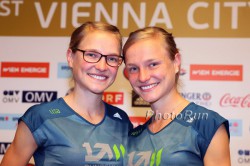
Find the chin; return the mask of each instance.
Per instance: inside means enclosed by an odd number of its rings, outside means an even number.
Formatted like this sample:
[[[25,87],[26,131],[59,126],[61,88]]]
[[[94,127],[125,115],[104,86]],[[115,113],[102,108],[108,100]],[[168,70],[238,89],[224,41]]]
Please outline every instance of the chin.
[[[92,91],[94,94],[101,95],[104,93],[104,90],[94,90]]]
[[[100,93],[104,91],[109,88],[112,84],[108,83],[103,83],[101,84],[97,84],[93,85],[95,84],[89,85],[92,87],[90,87],[92,91]]]
[[[92,92],[96,94],[101,94],[108,88],[106,87],[104,88],[95,88],[91,89]]]
[[[141,98],[145,101],[149,103],[153,103],[158,100],[157,99],[155,96],[141,95]]]

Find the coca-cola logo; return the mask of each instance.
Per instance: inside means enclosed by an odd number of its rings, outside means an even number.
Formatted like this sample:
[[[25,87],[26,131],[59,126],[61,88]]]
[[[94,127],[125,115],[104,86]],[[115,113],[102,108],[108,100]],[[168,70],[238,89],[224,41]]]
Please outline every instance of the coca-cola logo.
[[[232,95],[228,93],[223,96],[222,97],[220,101],[220,106],[223,107],[227,107],[231,106],[232,107],[236,107],[249,108],[250,106],[250,94],[248,94],[244,96],[232,96]]]

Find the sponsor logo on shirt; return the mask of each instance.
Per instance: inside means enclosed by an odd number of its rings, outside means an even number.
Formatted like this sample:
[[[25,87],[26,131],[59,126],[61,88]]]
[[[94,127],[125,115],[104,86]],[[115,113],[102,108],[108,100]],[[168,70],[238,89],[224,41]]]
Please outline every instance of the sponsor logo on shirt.
[[[162,148],[158,150],[153,152],[152,151],[148,151],[138,152],[139,153],[133,152],[129,153],[129,158],[128,165],[151,165],[149,166],[154,165],[159,166],[161,164],[162,152],[163,148]]]
[[[195,118],[191,117],[187,120],[186,121],[186,122],[191,123],[195,120],[193,119]]]
[[[122,120],[122,119],[119,113],[116,113],[112,116],[118,118]]]
[[[101,143],[94,143],[96,144],[92,147],[89,142],[84,142],[82,145],[82,146],[86,151],[87,155],[84,156],[86,162],[92,162],[101,161],[102,159],[107,157],[109,161],[110,160],[114,160],[117,161],[124,157],[126,151],[124,146],[121,143],[119,146],[115,144],[111,148],[109,144]]]
[[[48,78],[49,76],[49,63],[47,62],[26,62],[2,62],[1,69],[1,77],[18,77],[41,78]]]
[[[59,109],[51,109],[49,110],[50,114],[60,114],[61,113]]]
[[[192,64],[194,65],[190,65],[190,80],[206,80],[225,81],[242,81],[243,69],[242,65],[212,65],[206,64],[208,65],[204,65]]]

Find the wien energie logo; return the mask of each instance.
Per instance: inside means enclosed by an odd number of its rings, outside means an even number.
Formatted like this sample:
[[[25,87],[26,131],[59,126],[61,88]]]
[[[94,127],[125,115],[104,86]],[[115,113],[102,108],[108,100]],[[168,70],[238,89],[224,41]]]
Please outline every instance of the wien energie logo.
[[[160,166],[161,162],[161,158],[163,149],[162,147],[160,150],[152,152],[153,151],[142,151],[138,153],[134,152],[132,152],[129,154],[129,158],[128,165],[141,165],[148,166],[146,165],[155,166]]]
[[[82,144],[82,147],[86,149],[87,155],[85,157],[85,161],[91,162],[96,161],[101,161],[107,153],[108,159],[109,160],[114,160],[114,156],[115,158],[115,160],[118,161],[121,159],[121,156],[123,159],[126,152],[125,148],[121,143],[118,149],[118,147],[115,143],[112,148],[111,148],[109,144],[100,143],[96,143],[93,148],[89,145],[91,144],[85,142],[85,143]],[[93,155],[93,151],[95,152],[99,151],[100,152],[95,155]]]

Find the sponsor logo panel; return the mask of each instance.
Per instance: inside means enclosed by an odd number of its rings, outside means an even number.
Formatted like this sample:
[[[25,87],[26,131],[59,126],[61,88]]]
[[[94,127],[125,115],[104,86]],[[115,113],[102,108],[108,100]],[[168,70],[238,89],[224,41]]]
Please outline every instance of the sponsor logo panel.
[[[181,95],[186,99],[199,105],[206,107],[211,107],[212,103],[211,101],[212,97],[211,93],[207,92],[182,92]]]
[[[250,162],[250,149],[239,149],[238,152],[238,161],[236,161],[240,164],[248,164],[249,166]]]
[[[187,74],[187,70],[185,68],[181,68],[180,71],[180,76],[183,76]]]
[[[15,130],[17,126],[18,120],[21,116],[20,114],[0,114],[0,129],[7,130]]]
[[[4,155],[9,147],[11,143],[12,142],[0,142],[0,155]]]
[[[2,94],[3,95],[2,100],[3,103],[18,103],[20,101],[20,97],[19,93],[20,95],[20,90],[4,90]]]
[[[5,90],[3,91],[2,92],[2,103],[21,103],[19,102],[26,103],[34,103],[49,102],[54,100],[57,99],[57,91],[32,91],[24,90],[26,91],[16,90]]]
[[[220,100],[219,103],[221,107],[225,107],[242,108],[250,108],[250,94],[247,94],[243,96],[236,96],[229,93],[227,93],[223,95]]]
[[[122,92],[104,92],[103,95],[103,101],[104,101],[110,104],[122,105],[124,102],[124,93]]]
[[[1,77],[23,77],[44,78],[48,78],[49,76],[49,63],[45,62],[46,63],[39,62],[41,63],[33,62],[2,62],[1,69]]]
[[[145,117],[129,117],[130,120],[134,127],[137,127],[139,125],[143,125],[148,119]]]
[[[242,132],[243,128],[242,124],[242,120],[236,119],[229,119],[229,124],[230,136],[242,136]]]
[[[144,100],[137,94],[133,91],[132,92],[132,107],[150,107],[150,104]]]
[[[55,91],[23,91],[22,96],[22,102],[25,103],[36,103],[49,102],[54,100],[57,99],[57,92]]]
[[[225,81],[241,81],[243,80],[242,75],[243,77],[243,69],[242,65],[206,65],[192,64],[194,65],[190,65],[190,80],[206,80]]]
[[[71,69],[68,65],[67,63],[58,63],[58,70],[57,77],[60,78],[70,78],[72,76]]]

